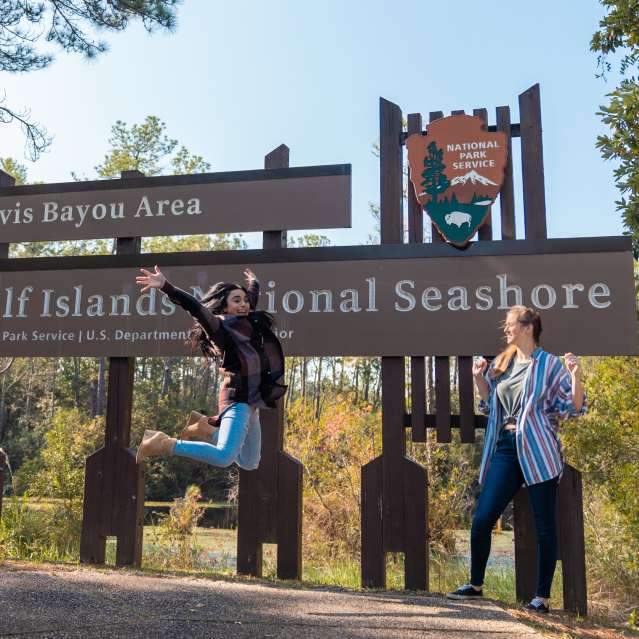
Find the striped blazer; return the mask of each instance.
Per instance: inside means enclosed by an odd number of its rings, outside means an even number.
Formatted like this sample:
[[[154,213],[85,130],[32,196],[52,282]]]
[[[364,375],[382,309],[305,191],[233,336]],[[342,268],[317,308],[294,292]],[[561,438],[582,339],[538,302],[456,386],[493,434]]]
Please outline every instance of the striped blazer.
[[[577,412],[572,400],[572,383],[570,375],[559,357],[536,348],[531,357],[531,363],[525,377],[521,403],[521,408],[516,427],[516,443],[518,457],[526,485],[533,485],[560,476],[563,470],[563,452],[558,433],[560,419],[581,415],[586,412],[586,397],[581,409]],[[480,403],[480,410],[489,414],[480,469],[479,482],[483,484],[497,444],[499,427],[502,422],[502,407],[496,392],[497,381],[491,377],[492,366],[486,371],[485,378],[489,387],[489,399]]]

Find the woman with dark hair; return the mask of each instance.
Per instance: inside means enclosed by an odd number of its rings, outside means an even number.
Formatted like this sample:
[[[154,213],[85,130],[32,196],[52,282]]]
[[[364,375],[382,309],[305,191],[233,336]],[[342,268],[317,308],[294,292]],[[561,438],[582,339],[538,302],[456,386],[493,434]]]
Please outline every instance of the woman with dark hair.
[[[507,347],[489,366],[483,357],[473,363],[473,376],[481,400],[479,409],[489,413],[481,464],[479,481],[482,487],[471,530],[471,568],[470,583],[446,595],[453,599],[481,598],[486,566],[490,551],[492,528],[522,485],[526,484],[536,526],[538,582],[536,595],[525,607],[531,611],[545,613],[549,610],[550,591],[556,563],[557,545],[555,510],[557,487],[563,468],[562,448],[558,433],[560,419],[584,414],[586,407],[579,359],[571,353],[564,354],[565,367],[559,357],[543,351],[539,346],[542,328],[540,314],[532,308],[513,306],[508,311],[503,327]]]
[[[209,417],[193,412],[179,440],[159,431],[146,430],[137,452],[137,462],[152,456],[181,456],[224,468],[235,462],[243,469],[252,470],[258,468],[261,449],[261,433],[258,408],[271,407],[285,393],[286,387],[278,383],[284,372],[284,359],[280,343],[272,330],[272,318],[267,312],[256,310],[259,296],[259,281],[249,269],[245,270],[247,287],[234,283],[220,282],[213,286],[200,301],[188,293],[172,285],[155,265],[154,273],[141,268],[143,275],[136,277],[136,283],[143,286],[141,293],[157,287],[175,304],[180,306],[192,316],[195,322],[190,334],[193,351],[199,347],[204,357],[218,365],[223,378],[219,394],[218,416]]]

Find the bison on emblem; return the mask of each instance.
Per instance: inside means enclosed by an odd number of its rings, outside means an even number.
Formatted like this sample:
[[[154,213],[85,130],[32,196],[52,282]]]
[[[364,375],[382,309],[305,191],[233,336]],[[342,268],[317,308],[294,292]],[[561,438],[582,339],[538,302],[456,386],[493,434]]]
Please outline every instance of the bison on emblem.
[[[445,220],[446,224],[451,225],[456,225],[459,229],[463,224],[467,224],[470,228],[472,217],[469,213],[465,213],[460,211],[455,211],[445,215]]]

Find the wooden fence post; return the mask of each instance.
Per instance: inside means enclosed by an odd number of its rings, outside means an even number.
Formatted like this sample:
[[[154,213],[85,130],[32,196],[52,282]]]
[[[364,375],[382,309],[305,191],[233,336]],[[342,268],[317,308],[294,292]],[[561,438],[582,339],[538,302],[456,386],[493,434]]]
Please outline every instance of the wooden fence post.
[[[15,178],[9,174],[4,171],[0,169],[0,188],[11,187],[15,185]],[[7,259],[9,256],[9,243],[4,243],[0,242],[0,259]]]
[[[361,523],[362,546],[361,565],[363,587],[385,587],[385,552],[403,552],[405,556],[405,588],[415,590],[426,590],[428,586],[427,577],[427,478],[425,468],[406,457],[404,418],[406,413],[404,356],[382,357],[382,455],[362,467],[361,478],[362,482]],[[380,103],[380,219],[382,243],[401,243],[403,238],[402,191],[402,114],[398,106],[381,98]],[[415,220],[410,225],[416,239],[418,233]]]
[[[86,459],[86,466],[80,556],[82,562],[100,564],[105,562],[106,536],[111,535],[117,536],[116,566],[131,565],[140,567],[142,554],[144,506],[144,470],[142,465],[136,464],[135,455],[129,450],[135,362],[135,357],[109,357],[109,369],[105,437],[104,446]],[[116,254],[138,254],[141,249],[141,237],[128,238],[116,238]],[[126,171],[121,174],[122,179],[133,179],[144,176],[140,171]]]
[[[302,492],[303,464],[283,451],[284,435],[284,398],[277,401],[276,409],[264,409],[260,411],[262,434],[262,448],[260,466],[254,471],[240,470],[237,551],[237,573],[262,576],[262,543],[277,543],[277,576],[283,579],[302,579]],[[282,144],[265,157],[265,169],[285,168],[289,166],[289,148]],[[263,232],[263,249],[285,248],[287,244],[287,230]]]

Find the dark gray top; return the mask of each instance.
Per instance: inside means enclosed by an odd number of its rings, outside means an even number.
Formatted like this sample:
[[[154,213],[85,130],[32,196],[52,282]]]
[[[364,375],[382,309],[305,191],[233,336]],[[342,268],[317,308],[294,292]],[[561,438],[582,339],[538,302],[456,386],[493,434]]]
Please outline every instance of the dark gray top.
[[[519,362],[514,357],[507,371],[499,378],[496,389],[498,397],[502,406],[502,425],[509,422],[516,422],[520,412],[521,406],[521,401],[526,373],[530,365],[530,360]]]

